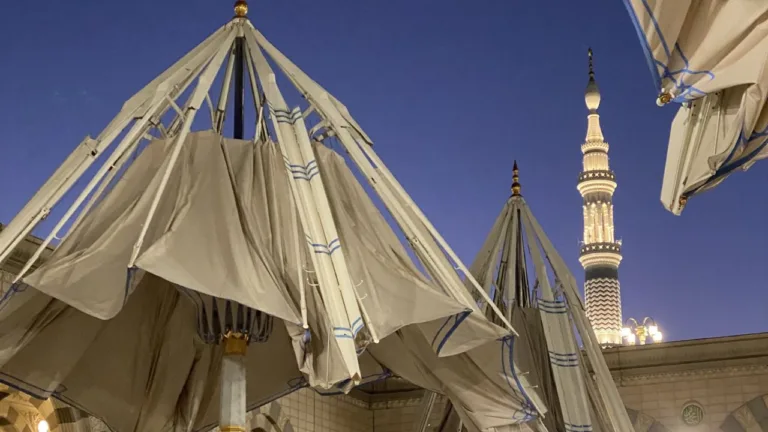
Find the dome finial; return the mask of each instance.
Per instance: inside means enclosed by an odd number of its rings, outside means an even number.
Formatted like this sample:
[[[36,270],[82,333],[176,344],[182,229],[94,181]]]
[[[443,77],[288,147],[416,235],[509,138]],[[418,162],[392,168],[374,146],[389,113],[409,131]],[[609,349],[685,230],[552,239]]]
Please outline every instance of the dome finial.
[[[244,0],[237,0],[234,6],[235,13],[236,17],[241,18],[245,17],[247,15],[248,11],[248,5],[246,1]]]
[[[585,93],[585,102],[589,110],[594,113],[596,112],[600,104],[601,97],[595,78],[593,62],[593,52],[591,48],[588,49],[589,71],[589,81]]]
[[[513,182],[511,187],[513,196],[521,196],[520,192],[521,190],[521,186],[519,182],[519,173],[518,166],[516,161],[515,159],[513,166]]]

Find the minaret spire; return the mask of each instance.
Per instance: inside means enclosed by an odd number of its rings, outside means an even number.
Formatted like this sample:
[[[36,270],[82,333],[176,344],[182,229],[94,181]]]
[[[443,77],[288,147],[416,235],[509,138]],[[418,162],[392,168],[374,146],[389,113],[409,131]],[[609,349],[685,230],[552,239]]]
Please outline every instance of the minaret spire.
[[[618,268],[621,261],[621,242],[616,240],[614,230],[612,197],[616,187],[615,175],[610,168],[608,155],[609,145],[603,138],[598,111],[601,100],[601,95],[596,81],[593,62],[593,51],[588,49],[589,67],[589,79],[585,92],[585,103],[589,112],[586,138],[581,147],[583,155],[583,170],[579,176],[578,189],[583,199],[583,208],[584,230],[580,254],[580,261],[585,271],[585,294],[587,313],[600,343],[604,345],[616,345],[621,343],[622,317]]]

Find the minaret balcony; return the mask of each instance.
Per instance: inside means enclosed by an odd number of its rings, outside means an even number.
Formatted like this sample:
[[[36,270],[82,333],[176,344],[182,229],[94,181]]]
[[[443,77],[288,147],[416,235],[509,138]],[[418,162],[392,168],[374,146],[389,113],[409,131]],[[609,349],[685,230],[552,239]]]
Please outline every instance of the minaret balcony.
[[[595,265],[609,265],[618,267],[622,259],[621,252],[621,244],[618,242],[603,242],[599,243],[594,243],[584,244],[581,246],[579,260],[583,267],[586,268]]]
[[[607,193],[612,195],[617,186],[614,173],[609,170],[595,170],[593,171],[585,171],[580,173],[577,185],[577,190],[581,193],[582,197],[592,193]]]
[[[578,179],[579,183],[592,180],[607,180],[615,182],[615,174],[610,170],[596,170],[590,171],[581,172]]]
[[[596,243],[582,244],[580,251],[580,255],[583,255],[596,252],[610,252],[620,254],[621,252],[621,244],[617,242],[600,242]]]

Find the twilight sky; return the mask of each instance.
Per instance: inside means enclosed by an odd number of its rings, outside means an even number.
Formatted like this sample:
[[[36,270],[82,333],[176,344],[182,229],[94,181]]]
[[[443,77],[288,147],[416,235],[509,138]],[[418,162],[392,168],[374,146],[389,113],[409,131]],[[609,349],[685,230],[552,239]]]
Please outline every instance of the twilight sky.
[[[509,194],[512,160],[519,160],[524,197],[578,279],[583,273],[576,258],[582,230],[581,199],[575,187],[581,164],[580,148],[587,128],[583,92],[587,82],[586,48],[593,47],[597,79],[602,93],[601,120],[619,186],[614,198],[616,233],[624,242],[624,259],[620,271],[624,317],[654,316],[668,339],[684,339],[768,331],[766,296],[768,232],[765,227],[768,204],[760,185],[768,184],[768,170],[761,165],[746,173],[736,173],[717,189],[692,199],[681,218],[663,210],[659,197],[669,126],[675,107],[656,108],[655,90],[636,35],[622,3],[593,0],[528,2],[507,0],[270,1],[251,0],[250,19],[278,48],[344,103],[377,144],[378,153],[468,266]],[[48,1],[42,5],[5,1],[0,11],[0,77],[0,221],[7,222],[86,134],[97,135],[117,112],[124,101],[232,16],[230,0],[135,0],[131,2],[77,1]]]

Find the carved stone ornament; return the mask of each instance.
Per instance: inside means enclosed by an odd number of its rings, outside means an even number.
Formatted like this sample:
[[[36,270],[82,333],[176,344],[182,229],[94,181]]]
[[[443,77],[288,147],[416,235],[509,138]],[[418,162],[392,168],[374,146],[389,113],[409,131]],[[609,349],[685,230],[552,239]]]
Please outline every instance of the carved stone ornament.
[[[704,416],[704,410],[702,406],[696,402],[687,402],[684,406],[682,410],[681,415],[683,423],[687,426],[696,426],[703,422]]]

